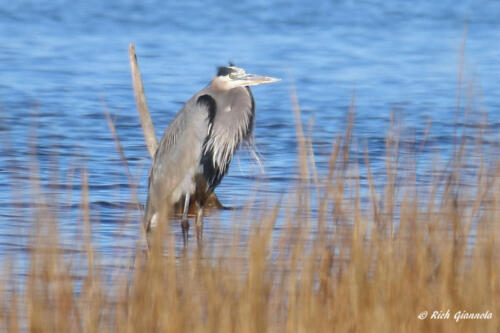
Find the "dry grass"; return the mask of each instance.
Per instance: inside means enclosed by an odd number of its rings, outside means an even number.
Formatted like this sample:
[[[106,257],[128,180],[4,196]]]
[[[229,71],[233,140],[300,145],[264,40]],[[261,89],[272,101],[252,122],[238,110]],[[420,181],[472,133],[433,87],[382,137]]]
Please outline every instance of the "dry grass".
[[[430,186],[418,186],[414,158],[403,146],[397,126],[387,135],[385,188],[378,187],[370,169],[368,156],[359,162],[351,156],[353,138],[352,127],[348,125],[345,135],[336,139],[332,149],[328,173],[323,175],[315,169],[311,140],[304,135],[298,120],[299,180],[295,192],[286,195],[286,204],[255,213],[243,214],[251,225],[250,235],[245,235],[235,226],[234,241],[226,244],[190,244],[190,251],[176,250],[172,232],[165,230],[156,231],[151,251],[145,256],[139,243],[132,268],[119,270],[110,281],[105,279],[90,237],[92,226],[89,215],[88,193],[85,178],[82,191],[81,218],[84,236],[82,241],[86,262],[82,280],[74,277],[75,264],[61,248],[56,219],[42,202],[38,204],[37,227],[32,240],[29,273],[20,286],[9,267],[4,267],[3,276],[7,284],[1,289],[0,326],[2,331],[63,332],[319,332],[331,331],[342,332],[494,332],[499,327],[500,303],[498,246],[500,214],[500,163],[486,166],[479,158],[465,158],[471,150],[481,157],[481,147],[471,147],[462,139],[444,172],[436,173]],[[458,311],[494,313],[491,320],[453,320],[453,314]],[[451,318],[447,320],[418,320],[421,311],[451,310]],[[464,164],[474,171],[474,178],[465,175]],[[368,198],[368,204],[361,204],[363,198]],[[240,239],[248,236],[242,247]],[[275,228],[278,219],[282,228]],[[364,180],[369,186],[360,186]]]

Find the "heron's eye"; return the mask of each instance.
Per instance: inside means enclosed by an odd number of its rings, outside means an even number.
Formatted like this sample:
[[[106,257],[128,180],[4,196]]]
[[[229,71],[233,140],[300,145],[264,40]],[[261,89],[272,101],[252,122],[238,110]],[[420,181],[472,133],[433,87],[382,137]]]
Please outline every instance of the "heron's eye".
[[[237,79],[244,75],[245,73],[245,71],[241,69],[237,69],[237,70],[232,71],[234,72],[229,73],[229,78],[232,79]]]

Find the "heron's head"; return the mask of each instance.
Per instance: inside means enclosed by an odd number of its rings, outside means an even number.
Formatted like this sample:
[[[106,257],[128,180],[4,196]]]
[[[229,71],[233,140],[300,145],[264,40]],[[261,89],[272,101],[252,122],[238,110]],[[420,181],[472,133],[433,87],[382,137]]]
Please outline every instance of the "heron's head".
[[[213,79],[211,84],[214,89],[219,90],[224,90],[224,91],[239,87],[253,86],[263,84],[276,82],[280,81],[280,79],[264,76],[246,73],[244,69],[233,66],[227,67],[219,67],[216,77]]]

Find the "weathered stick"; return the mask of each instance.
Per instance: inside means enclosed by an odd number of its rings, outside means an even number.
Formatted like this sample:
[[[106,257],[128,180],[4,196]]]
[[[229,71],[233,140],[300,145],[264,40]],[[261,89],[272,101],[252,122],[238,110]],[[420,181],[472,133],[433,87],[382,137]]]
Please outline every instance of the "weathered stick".
[[[129,55],[131,70],[134,92],[138,111],[144,136],[148,150],[152,159],[158,146],[158,141],[149,111],[146,100],[143,84],[135,51],[135,47],[133,43],[130,43],[129,50]],[[206,208],[228,209],[222,205],[215,194],[216,193],[212,193],[205,203]],[[190,211],[196,210],[193,203],[190,208]]]
[[[152,158],[153,157],[158,146],[158,141],[148,108],[142,80],[139,68],[135,51],[135,47],[133,43],[130,43],[129,50],[129,55],[131,70],[134,92],[135,98],[143,132],[148,150]]]

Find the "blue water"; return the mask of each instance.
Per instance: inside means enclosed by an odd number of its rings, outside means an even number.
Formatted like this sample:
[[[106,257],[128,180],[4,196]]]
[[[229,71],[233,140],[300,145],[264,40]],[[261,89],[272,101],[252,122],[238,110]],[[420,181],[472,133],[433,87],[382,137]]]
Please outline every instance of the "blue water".
[[[135,106],[128,59],[129,42],[135,43],[151,114],[159,137],[182,105],[191,95],[209,82],[217,66],[232,61],[249,72],[283,78],[281,83],[253,88],[257,109],[255,137],[265,171],[260,169],[249,153],[241,152],[235,158],[228,174],[216,191],[224,204],[234,206],[245,204],[257,188],[259,200],[278,200],[283,192],[294,187],[296,172],[296,134],[290,94],[296,88],[306,128],[314,120],[311,133],[320,174],[326,172],[331,144],[335,136],[344,133],[347,111],[354,95],[356,112],[355,131],[361,157],[366,142],[376,176],[384,170],[385,141],[391,113],[396,112],[403,121],[404,132],[421,142],[429,119],[432,124],[426,147],[419,156],[420,165],[431,165],[436,153],[445,156],[452,151],[457,109],[457,92],[460,91],[458,129],[473,128],[484,122],[489,125],[485,139],[493,146],[498,143],[500,100],[500,3],[493,1],[430,1],[426,2],[372,1],[255,1],[248,2],[218,1],[167,3],[161,1],[61,1],[44,2],[30,1],[3,1],[0,11],[0,253],[23,257],[33,230],[32,202],[45,201],[58,219],[64,246],[73,250],[83,231],[80,212],[82,171],[87,170],[89,182],[93,241],[104,258],[118,250],[133,249],[139,233],[138,218],[127,177],[106,122],[105,110],[111,113],[135,183],[139,202],[145,202],[149,160]],[[51,194],[41,196],[32,186],[35,165],[44,190]],[[234,213],[215,214],[223,224],[230,225]],[[209,216],[205,224],[210,238],[219,237],[211,228]],[[458,76],[462,72],[462,89],[458,89]],[[465,36],[465,58],[460,51]]]

